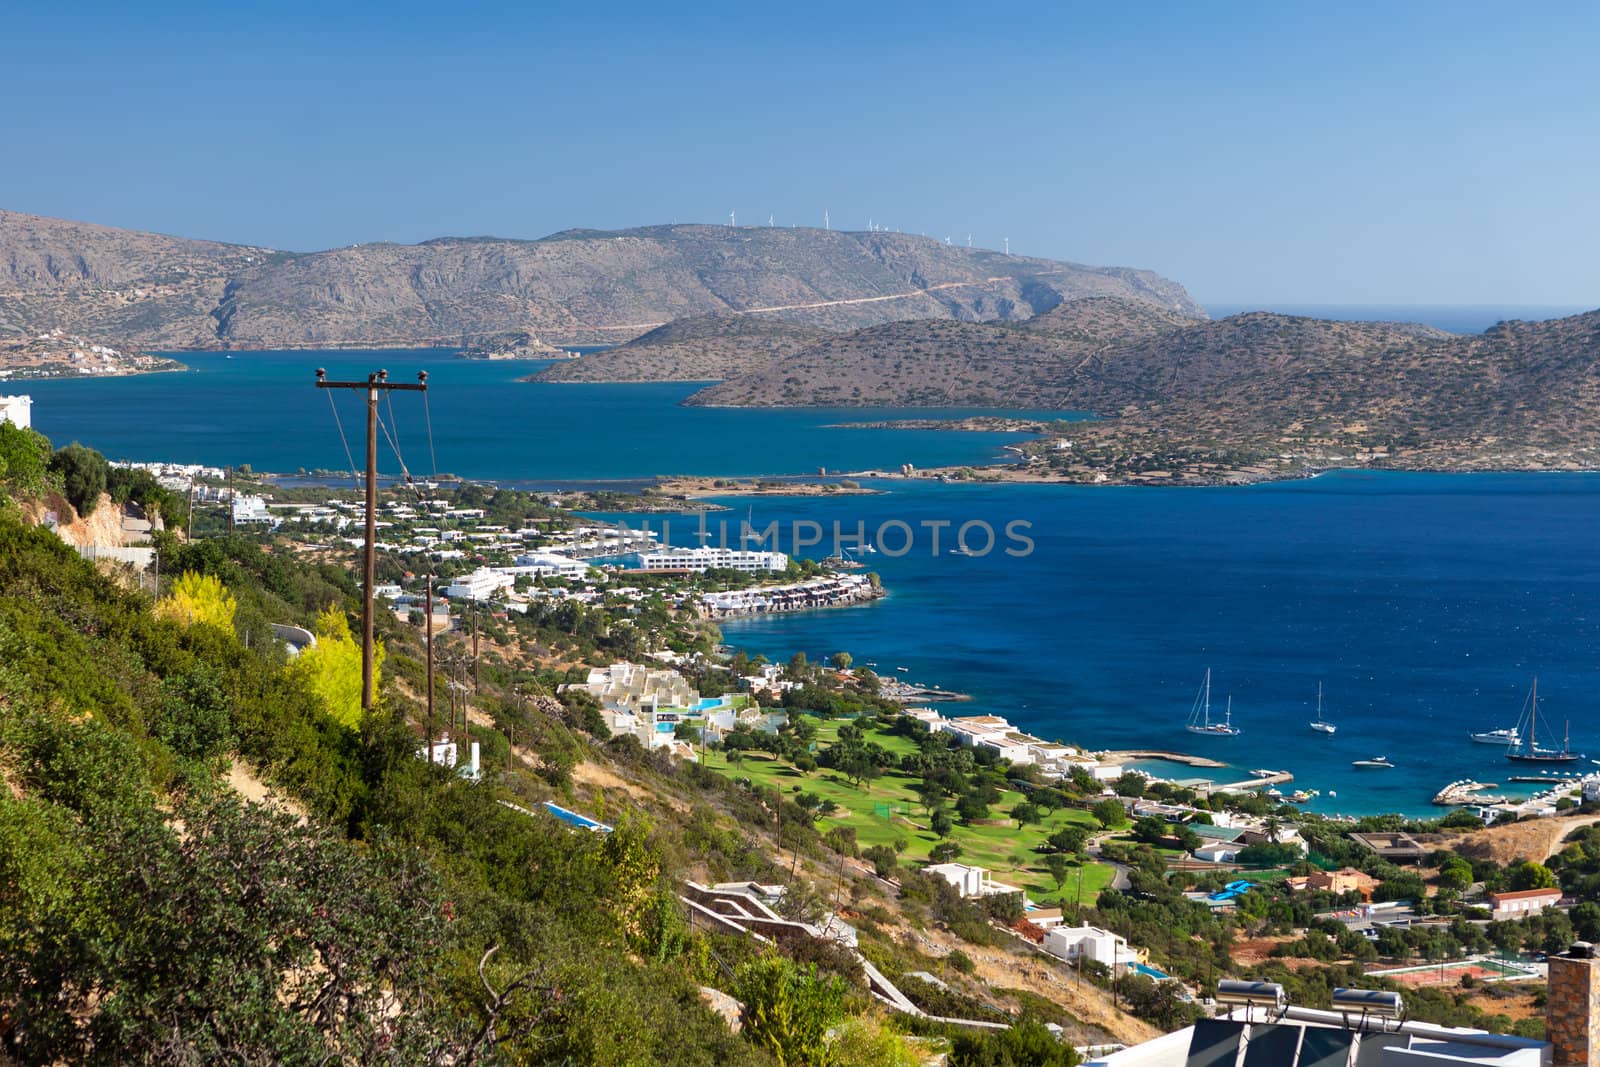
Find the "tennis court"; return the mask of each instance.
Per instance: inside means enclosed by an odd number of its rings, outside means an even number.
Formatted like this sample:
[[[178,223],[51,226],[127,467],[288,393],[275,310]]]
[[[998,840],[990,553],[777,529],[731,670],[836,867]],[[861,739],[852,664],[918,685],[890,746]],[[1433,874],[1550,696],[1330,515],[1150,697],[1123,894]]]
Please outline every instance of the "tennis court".
[[[1486,983],[1540,977],[1540,973],[1534,965],[1490,958],[1470,958],[1416,966],[1370,970],[1366,972],[1369,976],[1385,978],[1398,983],[1415,986],[1442,985],[1457,985],[1465,975]]]

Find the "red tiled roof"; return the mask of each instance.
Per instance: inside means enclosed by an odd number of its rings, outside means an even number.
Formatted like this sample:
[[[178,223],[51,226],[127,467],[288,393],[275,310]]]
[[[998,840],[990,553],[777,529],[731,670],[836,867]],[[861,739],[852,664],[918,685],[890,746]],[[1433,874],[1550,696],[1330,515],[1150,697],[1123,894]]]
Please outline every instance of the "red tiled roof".
[[[1546,888],[1494,893],[1490,894],[1490,901],[1497,903],[1502,901],[1513,900],[1532,899],[1546,897],[1552,897],[1558,900],[1562,895],[1562,890],[1558,888]]]

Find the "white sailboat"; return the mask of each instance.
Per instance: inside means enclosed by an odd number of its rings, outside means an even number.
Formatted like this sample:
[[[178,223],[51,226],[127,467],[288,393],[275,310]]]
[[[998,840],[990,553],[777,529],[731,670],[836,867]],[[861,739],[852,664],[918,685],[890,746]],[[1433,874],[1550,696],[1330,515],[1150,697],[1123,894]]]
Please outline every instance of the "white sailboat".
[[[1325,721],[1322,714],[1323,700],[1323,684],[1319,682],[1318,689],[1317,712],[1317,718],[1309,724],[1312,730],[1328,735],[1333,735],[1336,731],[1337,727],[1333,724]]]
[[[1209,715],[1211,680],[1211,671],[1208,667],[1202,687],[1192,707],[1186,730],[1192,733],[1214,736],[1238,736],[1243,731],[1231,725],[1231,695],[1228,699],[1227,709],[1223,721],[1216,723],[1211,722]]]

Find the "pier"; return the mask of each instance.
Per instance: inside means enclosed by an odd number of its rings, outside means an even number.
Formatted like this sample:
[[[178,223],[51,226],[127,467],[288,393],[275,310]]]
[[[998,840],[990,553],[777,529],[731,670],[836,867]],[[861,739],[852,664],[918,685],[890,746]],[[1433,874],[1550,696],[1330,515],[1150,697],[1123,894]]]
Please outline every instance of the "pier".
[[[1485,783],[1472,780],[1460,780],[1448,784],[1433,797],[1432,803],[1439,806],[1488,805],[1508,803],[1508,797],[1483,795],[1487,790],[1499,788],[1496,783]]]
[[[1204,768],[1225,768],[1227,764],[1218,760],[1174,752],[1158,750],[1129,750],[1125,751],[1112,751],[1101,753],[1099,758],[1104,763],[1125,763],[1142,760],[1160,760]]]
[[[1254,776],[1248,779],[1224,784],[1213,784],[1200,791],[1208,796],[1221,792],[1234,792],[1250,790],[1292,782],[1295,776],[1289,771],[1280,771],[1267,775]]]

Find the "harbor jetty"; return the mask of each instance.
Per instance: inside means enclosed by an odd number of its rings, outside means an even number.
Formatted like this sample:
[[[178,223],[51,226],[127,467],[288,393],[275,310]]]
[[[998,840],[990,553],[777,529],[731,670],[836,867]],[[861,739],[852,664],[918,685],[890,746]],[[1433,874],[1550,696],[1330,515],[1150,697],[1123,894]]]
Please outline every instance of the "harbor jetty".
[[[889,700],[904,704],[931,702],[945,702],[968,701],[972,699],[969,694],[885,678],[880,677],[879,695]]]
[[[1126,763],[1144,760],[1158,760],[1176,763],[1202,768],[1223,768],[1228,765],[1224,762],[1209,758],[1162,750],[1126,750],[1103,752],[1099,754],[1100,761],[1107,763]]]
[[[1493,796],[1485,795],[1487,790],[1499,788],[1496,783],[1487,783],[1466,779],[1451,782],[1441,789],[1432,799],[1433,804],[1441,806],[1487,805],[1510,803],[1509,798],[1502,796]]]
[[[1294,775],[1287,771],[1277,771],[1263,772],[1257,771],[1251,778],[1230,783],[1212,784],[1196,790],[1203,795],[1208,796],[1224,792],[1239,792],[1269,787],[1294,781]]]

